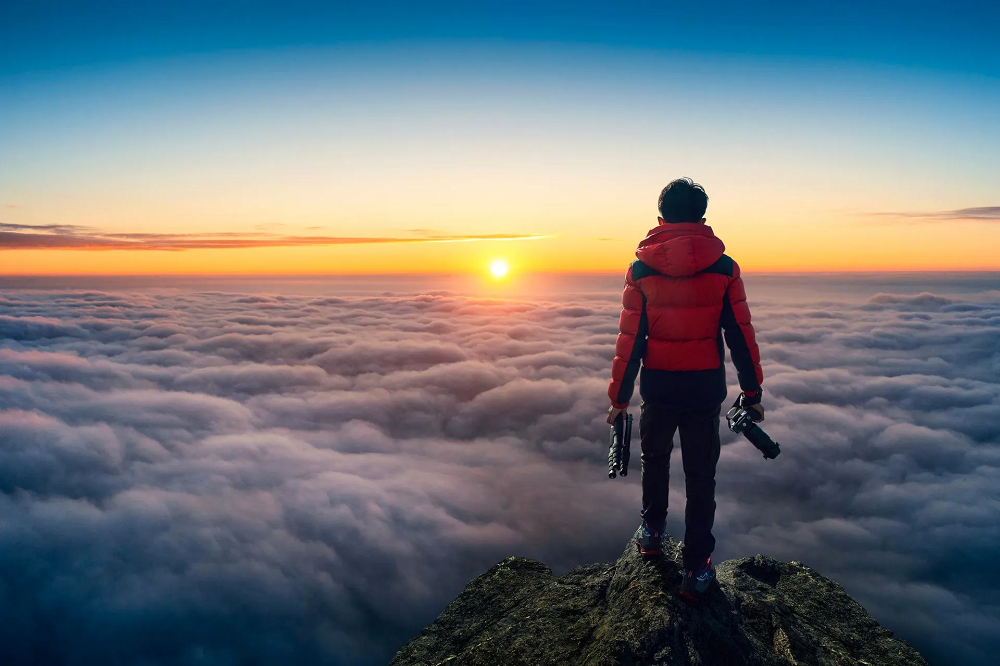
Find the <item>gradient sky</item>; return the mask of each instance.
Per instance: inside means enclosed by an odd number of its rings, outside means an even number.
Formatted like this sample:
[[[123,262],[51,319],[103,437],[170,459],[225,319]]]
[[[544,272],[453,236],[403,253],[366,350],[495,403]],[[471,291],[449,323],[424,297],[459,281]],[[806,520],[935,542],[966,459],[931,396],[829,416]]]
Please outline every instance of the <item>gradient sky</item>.
[[[0,17],[0,273],[312,273],[483,272],[493,258],[506,257],[514,271],[619,271],[630,261],[635,244],[656,221],[655,198],[665,182],[685,174],[704,184],[711,198],[707,219],[745,270],[1000,270],[1000,50],[995,43],[1000,10],[990,2],[765,3],[463,3],[153,2],[3,3]]]

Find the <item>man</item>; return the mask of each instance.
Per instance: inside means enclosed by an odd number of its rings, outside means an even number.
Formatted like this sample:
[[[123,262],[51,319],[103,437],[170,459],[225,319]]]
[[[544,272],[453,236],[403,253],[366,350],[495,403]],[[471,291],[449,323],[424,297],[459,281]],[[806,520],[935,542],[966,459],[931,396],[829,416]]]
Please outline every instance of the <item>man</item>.
[[[684,578],[679,593],[691,600],[699,599],[715,582],[715,569],[710,560],[716,543],[712,533],[715,511],[715,472],[720,453],[720,408],[727,395],[724,342],[728,345],[742,391],[737,401],[749,410],[757,422],[765,418],[761,400],[763,374],[739,265],[724,253],[725,245],[704,222],[708,198],[703,188],[686,177],[669,183],[660,193],[658,225],[637,245],[636,258],[627,271],[610,387],[609,424],[628,406],[641,363],[639,428],[641,447],[642,522],[634,538],[642,555],[659,555],[668,506],[669,464],[675,430],[679,430],[686,489],[685,531],[683,553]]]

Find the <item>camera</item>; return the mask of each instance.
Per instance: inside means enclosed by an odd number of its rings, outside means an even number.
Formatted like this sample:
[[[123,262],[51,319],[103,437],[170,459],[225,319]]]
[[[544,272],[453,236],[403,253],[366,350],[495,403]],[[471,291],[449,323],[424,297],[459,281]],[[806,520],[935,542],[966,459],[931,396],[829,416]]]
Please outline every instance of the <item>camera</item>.
[[[632,416],[626,412],[622,412],[616,418],[610,430],[610,440],[608,462],[609,478],[614,479],[617,475],[626,476],[630,457],[630,444],[632,428]]]
[[[771,439],[762,428],[754,422],[748,410],[738,405],[734,405],[729,411],[726,416],[730,430],[737,434],[741,434],[753,444],[756,448],[762,452],[765,459],[774,459],[780,454],[780,445]]]

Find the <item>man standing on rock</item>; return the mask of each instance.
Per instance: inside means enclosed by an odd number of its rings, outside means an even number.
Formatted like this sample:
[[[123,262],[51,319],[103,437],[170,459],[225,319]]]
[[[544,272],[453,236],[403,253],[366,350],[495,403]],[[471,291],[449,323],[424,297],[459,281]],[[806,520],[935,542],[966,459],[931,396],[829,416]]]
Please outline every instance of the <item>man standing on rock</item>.
[[[709,590],[716,578],[710,555],[714,552],[715,474],[720,452],[720,409],[727,395],[724,342],[728,345],[742,391],[736,402],[750,410],[756,422],[765,418],[761,400],[763,374],[739,265],[724,253],[725,245],[704,222],[708,198],[703,188],[686,177],[671,182],[660,192],[658,225],[637,246],[636,258],[627,271],[609,393],[611,403],[607,419],[610,424],[628,405],[639,373],[641,399],[639,425],[641,449],[642,522],[634,537],[642,555],[659,556],[668,508],[669,465],[675,431],[679,430],[686,485],[685,529],[683,555],[684,577],[679,593],[694,600]]]

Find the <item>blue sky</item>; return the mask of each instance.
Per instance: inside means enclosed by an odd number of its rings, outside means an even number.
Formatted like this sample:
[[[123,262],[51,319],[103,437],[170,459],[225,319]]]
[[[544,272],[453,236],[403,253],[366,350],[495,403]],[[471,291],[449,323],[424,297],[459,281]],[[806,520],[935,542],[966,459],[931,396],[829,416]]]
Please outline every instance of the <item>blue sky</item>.
[[[232,49],[263,49],[348,42],[439,39],[541,41],[694,52],[742,54],[784,58],[833,58],[997,76],[1000,52],[995,43],[1000,10],[995,2],[945,2],[922,0],[906,2],[624,2],[318,2],[295,0],[284,2],[193,2],[188,0],[132,2],[40,2],[6,2],[0,10],[1,71],[8,76],[45,70]]]

